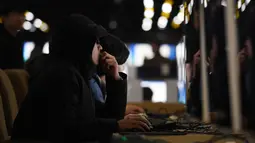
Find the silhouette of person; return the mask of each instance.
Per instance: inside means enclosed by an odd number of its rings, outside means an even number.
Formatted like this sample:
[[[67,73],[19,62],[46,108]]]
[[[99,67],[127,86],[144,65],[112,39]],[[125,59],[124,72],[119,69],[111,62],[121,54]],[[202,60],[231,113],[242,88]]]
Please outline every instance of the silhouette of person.
[[[152,101],[153,91],[148,87],[144,87],[143,90],[143,99],[144,101],[148,101],[151,102]]]

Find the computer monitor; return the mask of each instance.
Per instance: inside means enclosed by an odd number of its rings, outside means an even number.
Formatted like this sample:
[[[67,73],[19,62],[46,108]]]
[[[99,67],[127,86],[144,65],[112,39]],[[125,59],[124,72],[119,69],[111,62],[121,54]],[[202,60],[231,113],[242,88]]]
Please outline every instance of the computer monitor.
[[[152,98],[152,102],[167,102],[167,83],[164,81],[141,81],[140,86],[141,84],[141,88],[147,87],[151,89],[153,93]]]
[[[23,59],[25,62],[30,58],[31,54],[35,47],[35,43],[33,42],[25,42],[23,46]]]

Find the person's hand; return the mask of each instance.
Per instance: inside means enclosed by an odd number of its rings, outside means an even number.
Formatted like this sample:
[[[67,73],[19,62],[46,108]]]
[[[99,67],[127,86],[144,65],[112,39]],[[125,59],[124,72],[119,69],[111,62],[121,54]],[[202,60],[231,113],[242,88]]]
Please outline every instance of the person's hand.
[[[193,74],[192,77],[195,78],[196,72],[196,65],[199,64],[200,60],[200,53],[201,53],[199,49],[193,56],[193,60],[192,73]]]
[[[106,52],[103,52],[101,56],[101,60],[100,61],[102,64],[104,71],[111,76],[116,80],[117,80],[121,79],[120,75],[119,75],[118,64],[114,56],[113,56]]]
[[[201,53],[199,49],[194,55],[193,57],[193,61],[195,65],[199,64],[200,60],[200,55]]]
[[[125,117],[123,120],[118,121],[118,123],[120,131],[123,131],[129,129],[138,129],[145,132],[145,131],[149,131],[150,130],[150,126],[151,126],[149,121],[144,116],[137,114],[130,114],[126,116]]]
[[[126,112],[125,113],[126,115],[130,114],[134,114],[145,113],[144,109],[138,106],[134,105],[127,105],[126,108]]]
[[[244,47],[238,54],[238,60],[241,65],[244,61],[245,61],[247,53],[246,55],[246,52]]]

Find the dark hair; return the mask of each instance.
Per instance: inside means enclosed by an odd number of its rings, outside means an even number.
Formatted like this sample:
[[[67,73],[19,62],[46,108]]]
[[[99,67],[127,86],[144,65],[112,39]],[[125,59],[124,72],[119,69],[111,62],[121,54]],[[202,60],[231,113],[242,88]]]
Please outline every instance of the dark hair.
[[[148,87],[144,87],[143,90],[143,97],[144,101],[152,101],[153,91]]]
[[[27,10],[26,9],[24,5],[15,3],[16,4],[10,3],[6,4],[4,4],[0,6],[0,16],[7,16],[12,12],[23,13]]]

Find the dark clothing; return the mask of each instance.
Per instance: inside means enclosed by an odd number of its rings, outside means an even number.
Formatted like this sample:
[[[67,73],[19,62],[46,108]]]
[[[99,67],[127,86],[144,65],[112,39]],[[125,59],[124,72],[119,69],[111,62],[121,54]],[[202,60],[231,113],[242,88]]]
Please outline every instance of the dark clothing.
[[[12,136],[12,140],[24,140],[28,139],[41,140],[45,140],[53,142],[70,142],[74,143],[92,141],[108,142],[110,140],[112,133],[118,131],[118,124],[116,119],[96,118],[95,105],[94,99],[92,95],[91,88],[89,82],[95,72],[95,65],[92,58],[92,52],[95,47],[94,46],[98,37],[92,33],[89,32],[89,27],[86,28],[87,18],[81,15],[72,15],[58,22],[61,25],[56,25],[52,38],[50,55],[45,57],[44,65],[32,74],[36,77],[32,77],[29,83],[29,88],[28,93],[21,107],[14,124]],[[115,93],[119,93],[119,85],[122,86],[126,81],[115,81],[110,78],[108,79],[113,82],[109,84],[110,88],[109,92]],[[124,112],[122,108],[120,109],[110,110],[109,115],[124,118],[117,116]],[[115,103],[118,104],[125,102]]]
[[[23,69],[24,67],[23,55],[22,44],[22,40],[20,40],[18,34],[17,37],[12,36],[4,27],[3,25],[0,25],[0,69]]]
[[[102,139],[106,140],[112,133],[117,131],[118,127],[116,119],[99,119],[95,117],[95,106],[90,88],[76,69],[69,63],[60,59],[53,58],[51,57],[47,64],[48,64],[35,79],[31,82],[28,94],[23,104],[15,121],[13,129],[12,139],[31,139],[57,141],[70,141],[72,142],[96,140]],[[123,111],[118,111],[124,109],[116,108],[112,108],[113,110],[108,110],[109,115],[114,117],[123,118]],[[121,86],[127,81],[121,81],[116,84],[108,84],[114,86],[109,92],[120,92]],[[114,101],[110,101],[120,104],[114,98],[108,98],[108,100],[112,99]],[[122,102],[124,107],[125,103]],[[114,81],[111,78],[110,81]]]
[[[92,90],[92,93],[95,100],[96,116],[96,117],[101,118],[112,118],[118,120],[123,119],[125,113],[127,98],[127,78],[126,74],[122,73],[120,73],[120,77],[121,76],[123,80],[121,81],[116,81],[111,78],[112,77],[106,76],[106,82],[107,84],[102,83],[98,83],[91,86]],[[104,102],[101,101],[96,99],[96,97],[100,96],[100,92],[103,93],[101,94],[105,100]],[[96,89],[98,95],[95,95],[97,94],[93,92],[93,88],[94,90]],[[99,89],[95,87],[100,84],[100,91],[99,90]],[[106,87],[103,86],[107,85],[106,86]],[[104,89],[105,87],[106,91]]]

